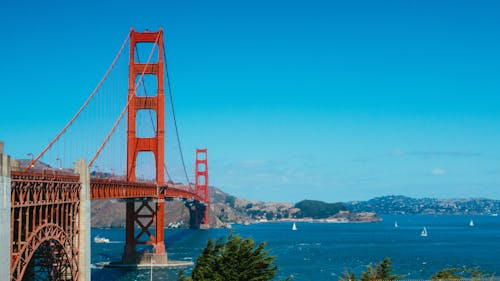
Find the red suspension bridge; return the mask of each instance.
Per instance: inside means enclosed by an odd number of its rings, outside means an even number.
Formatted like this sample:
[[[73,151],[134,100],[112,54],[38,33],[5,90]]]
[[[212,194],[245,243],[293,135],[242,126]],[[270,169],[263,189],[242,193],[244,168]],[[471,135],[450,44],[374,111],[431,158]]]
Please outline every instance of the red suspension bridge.
[[[206,149],[196,149],[194,184],[190,183],[182,151],[173,104],[162,30],[155,32],[142,32],[130,31],[110,66],[95,88],[67,124],[38,155],[28,154],[32,159],[17,161],[3,154],[3,146],[0,142],[0,222],[2,226],[0,233],[0,279],[23,280],[90,280],[90,200],[100,200],[119,199],[126,204],[126,238],[122,264],[138,264],[145,258],[145,253],[139,253],[138,244],[151,248],[147,258],[152,259],[158,264],[168,264],[164,240],[164,229],[165,201],[181,198],[190,210],[192,227],[205,228],[209,226],[208,156]],[[171,151],[166,144],[166,135],[173,140]],[[175,175],[185,179],[185,183],[174,182]],[[124,60],[127,43],[129,52],[128,61]],[[145,49],[147,56],[145,62],[140,60]],[[179,165],[171,164],[177,160]]]

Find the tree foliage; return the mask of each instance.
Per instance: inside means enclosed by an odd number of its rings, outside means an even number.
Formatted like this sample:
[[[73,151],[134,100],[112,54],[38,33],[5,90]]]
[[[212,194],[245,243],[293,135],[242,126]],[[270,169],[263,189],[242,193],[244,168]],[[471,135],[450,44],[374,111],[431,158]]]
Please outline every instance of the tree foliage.
[[[236,197],[232,196],[233,195],[228,195],[225,200],[225,203],[229,205],[231,208],[235,208]]]
[[[252,239],[248,238],[244,239],[232,233],[226,238],[221,238],[216,242],[209,240],[206,246],[198,258],[190,278],[183,277],[182,272],[177,280],[210,281],[232,281],[240,280],[263,281],[272,280],[276,275],[278,270],[276,265],[274,265],[275,257],[269,255],[265,248],[266,244],[264,242],[257,245]]]
[[[389,280],[398,280],[404,277],[401,275],[397,275],[393,273],[393,268],[391,260],[388,256],[383,261],[375,265],[369,264],[366,271],[362,272],[359,281],[368,281]],[[357,281],[355,274],[352,272],[346,271],[342,277],[339,277],[339,281]]]
[[[459,268],[448,268],[442,269],[435,274],[431,276],[431,280],[461,280],[465,279],[476,280],[482,280],[490,278],[486,275],[476,267],[471,268],[465,267]]]
[[[469,280],[473,281],[488,280],[494,280],[494,276],[486,274],[477,267],[460,267],[458,268],[448,268],[442,269],[435,274],[431,276],[431,280],[444,280],[448,281]],[[361,273],[359,281],[379,281],[398,280],[404,277],[403,275],[394,275],[391,259],[387,257],[382,261],[374,266],[370,263],[367,267],[367,270]],[[346,270],[338,280],[341,281],[357,281],[355,273]]]

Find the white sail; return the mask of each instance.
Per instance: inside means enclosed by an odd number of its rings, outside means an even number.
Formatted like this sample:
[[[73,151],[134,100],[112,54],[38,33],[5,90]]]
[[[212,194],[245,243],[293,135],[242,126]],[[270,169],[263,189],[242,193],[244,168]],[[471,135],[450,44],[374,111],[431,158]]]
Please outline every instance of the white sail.
[[[394,227],[397,228],[399,227],[397,221],[395,221]]]
[[[423,237],[427,237],[428,235],[426,228],[427,227],[424,227],[421,233],[422,238]]]
[[[469,223],[469,226],[473,227],[474,225],[474,223],[472,219],[471,219]]]
[[[294,221],[292,228],[293,231],[296,231],[297,229],[295,222]]]

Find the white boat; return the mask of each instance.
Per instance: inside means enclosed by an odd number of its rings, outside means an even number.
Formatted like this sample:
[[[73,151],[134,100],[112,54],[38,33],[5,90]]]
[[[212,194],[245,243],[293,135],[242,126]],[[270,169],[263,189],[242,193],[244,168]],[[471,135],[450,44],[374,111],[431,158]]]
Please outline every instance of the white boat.
[[[399,227],[397,221],[395,221],[394,227],[397,228]]]
[[[426,227],[424,227],[421,233],[422,238],[423,237],[427,237],[428,235]]]
[[[108,239],[103,237],[95,236],[94,238],[94,242],[97,243],[108,243],[111,241]]]
[[[297,229],[297,227],[294,221],[292,228],[293,231],[296,231]]]
[[[472,227],[474,226],[474,223],[472,219],[471,219],[469,223],[469,226]]]

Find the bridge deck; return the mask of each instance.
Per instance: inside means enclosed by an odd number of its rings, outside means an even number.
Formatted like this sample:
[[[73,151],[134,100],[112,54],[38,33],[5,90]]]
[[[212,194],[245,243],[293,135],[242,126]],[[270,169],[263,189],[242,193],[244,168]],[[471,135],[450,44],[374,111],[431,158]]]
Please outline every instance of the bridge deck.
[[[169,199],[178,198],[203,202],[203,199],[197,194],[186,186],[175,185],[170,182],[163,185],[158,185],[153,182],[129,182],[121,179],[99,178],[90,178],[91,194],[91,200],[108,199],[120,199],[143,198],[162,198]],[[28,172],[12,171],[12,177],[27,182],[37,183],[46,182],[79,182],[79,176],[75,174],[65,173],[57,173],[56,171],[46,172]],[[20,203],[17,199],[13,203]]]

